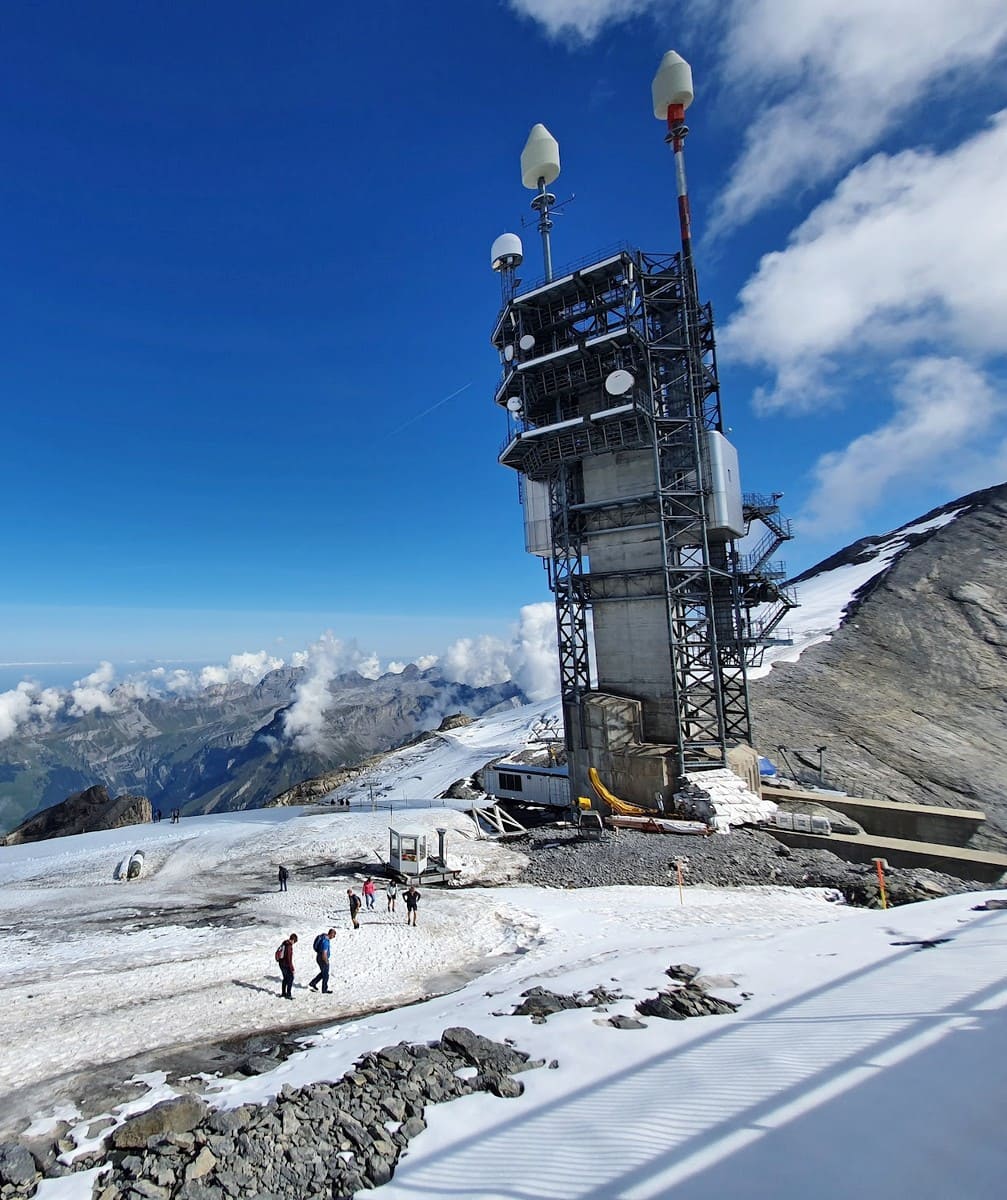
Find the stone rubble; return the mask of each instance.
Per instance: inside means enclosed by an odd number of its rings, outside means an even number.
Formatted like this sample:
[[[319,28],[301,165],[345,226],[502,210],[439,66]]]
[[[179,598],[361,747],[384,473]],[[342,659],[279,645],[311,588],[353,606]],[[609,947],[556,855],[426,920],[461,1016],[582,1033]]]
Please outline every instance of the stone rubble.
[[[365,1055],[337,1083],[319,1082],[296,1089],[285,1084],[276,1098],[263,1105],[245,1105],[232,1110],[212,1110],[198,1097],[182,1096],[162,1103],[128,1120],[111,1133],[106,1170],[98,1176],[92,1200],[236,1200],[254,1196],[261,1200],[306,1200],[310,1197],[350,1200],[359,1191],[388,1183],[408,1142],[426,1128],[425,1107],[481,1090],[505,1099],[522,1095],[524,1088],[514,1075],[546,1064],[506,1044],[497,1043],[463,1027],[445,1029],[439,1041],[428,1044],[399,1043]],[[40,1162],[21,1143],[0,1144],[0,1200],[24,1200],[33,1195],[41,1175]],[[81,1170],[103,1161],[99,1154],[76,1160],[71,1170]],[[55,1163],[45,1175],[68,1174],[71,1169]]]
[[[724,887],[768,885],[834,889],[847,903],[868,907],[881,907],[877,877],[874,865],[849,863],[826,850],[789,848],[767,833],[752,829],[735,830],[728,836],[657,835],[630,830],[608,832],[601,841],[585,839],[578,830],[534,829],[517,845],[528,858],[517,881],[538,886],[571,888],[627,885],[677,886],[675,862],[681,859],[685,884]],[[890,906],[987,888],[987,884],[969,882],[928,870],[899,868],[885,872]]]

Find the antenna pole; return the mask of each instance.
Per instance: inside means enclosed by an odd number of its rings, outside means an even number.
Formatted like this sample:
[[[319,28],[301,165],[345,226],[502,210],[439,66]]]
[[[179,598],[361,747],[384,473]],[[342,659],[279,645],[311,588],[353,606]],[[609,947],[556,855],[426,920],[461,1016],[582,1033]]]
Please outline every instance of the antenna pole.
[[[549,211],[556,202],[555,195],[547,191],[545,177],[539,177],[538,182],[539,193],[531,202],[531,207],[539,213],[539,222],[537,227],[542,239],[544,268],[546,282],[551,282],[553,278],[553,272],[550,234],[554,224]]]
[[[689,300],[694,304],[698,304],[698,283],[694,264],[690,207],[688,194],[684,152],[685,139],[689,131],[685,121],[685,106],[681,104],[669,104],[667,112],[668,132],[664,141],[671,146],[674,156],[684,275],[690,292]]]

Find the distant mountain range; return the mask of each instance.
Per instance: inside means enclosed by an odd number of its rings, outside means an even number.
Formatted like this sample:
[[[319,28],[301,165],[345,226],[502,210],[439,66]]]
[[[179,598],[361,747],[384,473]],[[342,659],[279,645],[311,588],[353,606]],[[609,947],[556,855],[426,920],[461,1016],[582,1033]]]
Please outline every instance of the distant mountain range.
[[[307,667],[286,667],[270,672],[256,684],[234,683],[207,688],[196,695],[139,699],[110,712],[96,711],[75,718],[61,712],[44,729],[22,730],[0,744],[0,833],[9,831],[29,816],[97,783],[114,793],[143,794],[164,811],[176,808],[191,813],[258,807],[299,781],[401,744],[422,731],[437,728],[445,715],[459,711],[476,717],[503,704],[521,703],[525,697],[513,683],[476,688],[446,680],[435,667],[423,672],[413,664],[401,672],[370,680],[352,672],[330,679],[313,699],[313,720],[309,727],[287,726],[286,718],[310,678]]]

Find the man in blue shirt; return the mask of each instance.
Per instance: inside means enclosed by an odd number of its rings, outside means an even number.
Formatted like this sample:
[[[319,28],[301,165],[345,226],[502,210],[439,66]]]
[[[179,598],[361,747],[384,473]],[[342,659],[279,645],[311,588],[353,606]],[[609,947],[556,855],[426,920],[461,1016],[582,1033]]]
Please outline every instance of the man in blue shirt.
[[[315,939],[313,945],[319,970],[318,974],[309,982],[309,987],[313,990],[318,990],[317,984],[321,982],[321,990],[324,994],[329,992],[330,949],[330,940],[336,933],[335,929],[329,929],[327,933],[320,933]]]

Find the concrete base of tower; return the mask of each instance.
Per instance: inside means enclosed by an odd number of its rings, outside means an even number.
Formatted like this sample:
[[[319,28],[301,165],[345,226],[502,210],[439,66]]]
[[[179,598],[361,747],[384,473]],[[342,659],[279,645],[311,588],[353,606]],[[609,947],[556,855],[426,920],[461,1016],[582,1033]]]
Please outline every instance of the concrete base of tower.
[[[580,712],[567,710],[568,727],[581,734],[584,744],[568,751],[571,797],[575,803],[579,796],[589,797],[596,808],[605,808],[590,782],[589,769],[594,766],[602,782],[615,797],[648,810],[671,812],[678,781],[676,746],[643,741],[642,733],[642,702],[628,697],[592,691],[583,697]],[[745,743],[728,747],[727,766],[758,794],[759,787],[758,753]],[[711,768],[725,766],[719,757],[710,760]]]

